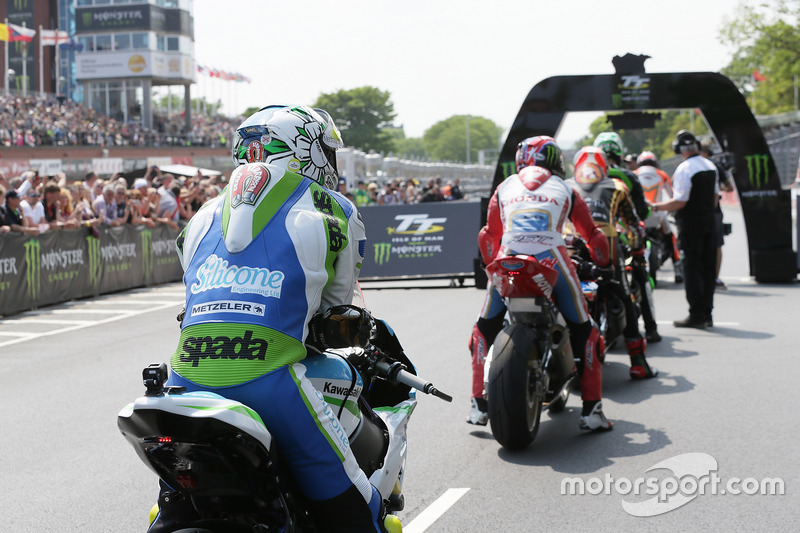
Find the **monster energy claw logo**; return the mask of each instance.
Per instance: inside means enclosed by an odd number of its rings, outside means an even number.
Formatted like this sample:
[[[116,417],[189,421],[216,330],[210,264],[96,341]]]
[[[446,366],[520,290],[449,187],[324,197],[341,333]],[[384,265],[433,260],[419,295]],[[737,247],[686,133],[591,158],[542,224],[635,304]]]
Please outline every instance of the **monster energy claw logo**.
[[[756,154],[745,156],[747,163],[750,187],[757,190],[760,189],[769,182],[769,155],[765,154]]]
[[[512,162],[507,162],[501,163],[501,167],[503,172],[503,177],[504,179],[515,173],[516,169],[516,165],[515,161],[510,161]]]
[[[37,299],[41,283],[41,246],[38,240],[32,239],[24,243],[26,264],[26,279],[28,286],[28,294],[34,303]]]
[[[101,247],[100,239],[90,236],[86,236],[88,247],[90,284],[95,288],[99,285],[102,268]]]
[[[546,148],[546,163],[549,169],[556,165],[558,158],[558,153],[555,147],[549,144]]]
[[[391,243],[377,243],[373,244],[375,255],[375,261],[377,265],[382,265],[388,262],[390,258],[390,254],[392,246]]]
[[[148,230],[143,230],[141,234],[142,246],[143,267],[145,278],[147,278],[152,274],[153,270],[152,243],[152,233]]]

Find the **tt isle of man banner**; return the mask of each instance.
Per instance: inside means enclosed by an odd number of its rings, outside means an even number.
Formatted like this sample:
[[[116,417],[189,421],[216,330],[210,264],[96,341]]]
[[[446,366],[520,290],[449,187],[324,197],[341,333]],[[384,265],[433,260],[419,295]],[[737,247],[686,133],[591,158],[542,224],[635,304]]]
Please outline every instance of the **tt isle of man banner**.
[[[359,209],[366,228],[367,242],[360,280],[414,277],[445,277],[449,275],[473,275],[473,258],[477,255],[477,235],[480,228],[480,202],[431,202],[408,205],[366,206]]]

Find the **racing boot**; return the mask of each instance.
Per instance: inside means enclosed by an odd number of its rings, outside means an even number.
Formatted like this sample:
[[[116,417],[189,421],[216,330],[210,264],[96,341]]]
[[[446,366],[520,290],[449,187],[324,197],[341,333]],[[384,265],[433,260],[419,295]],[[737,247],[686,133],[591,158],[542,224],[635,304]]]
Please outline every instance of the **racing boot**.
[[[645,358],[646,342],[644,338],[640,337],[636,339],[626,339],[626,348],[630,357],[631,365],[629,372],[631,379],[637,380],[653,378],[658,375],[658,370],[650,367]]]
[[[485,426],[488,421],[488,405],[483,393],[484,385],[484,368],[488,347],[487,341],[477,324],[474,324],[468,347],[471,353],[472,363],[472,386],[471,409],[466,421],[470,424]]]
[[[472,397],[471,400],[471,408],[466,421],[470,424],[483,426],[487,425],[488,419],[488,403],[486,399],[481,397],[477,398]]]
[[[598,400],[592,401],[584,401],[583,406],[582,413],[579,420],[579,425],[580,429],[591,431],[609,431],[613,429],[613,423],[607,419],[602,410],[602,401]]]

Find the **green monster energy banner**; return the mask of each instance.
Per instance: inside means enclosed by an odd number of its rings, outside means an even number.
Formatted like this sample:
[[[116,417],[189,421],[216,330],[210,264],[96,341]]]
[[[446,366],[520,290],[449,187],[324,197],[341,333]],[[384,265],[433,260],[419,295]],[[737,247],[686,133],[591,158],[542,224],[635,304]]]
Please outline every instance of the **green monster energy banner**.
[[[361,279],[381,279],[411,277],[444,277],[450,275],[473,275],[473,261],[477,248],[477,235],[480,228],[480,202],[433,202],[410,205],[367,206],[360,208],[367,234],[366,252],[361,271]]]
[[[99,238],[89,235],[85,229],[51,231],[34,237],[10,234],[0,237],[0,316],[69,300],[153,284],[180,280],[183,273],[175,251],[174,243],[178,232],[164,225],[158,225],[154,228],[127,225],[115,228],[101,227]]]

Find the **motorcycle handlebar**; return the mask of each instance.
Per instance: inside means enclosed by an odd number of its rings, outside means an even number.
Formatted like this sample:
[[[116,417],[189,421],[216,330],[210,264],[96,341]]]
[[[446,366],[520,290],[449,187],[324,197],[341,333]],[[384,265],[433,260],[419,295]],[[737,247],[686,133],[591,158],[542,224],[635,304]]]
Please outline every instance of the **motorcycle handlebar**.
[[[405,370],[403,364],[399,362],[395,362],[377,361],[376,368],[391,379],[427,394],[431,394],[448,402],[452,402],[452,397],[436,389],[434,385]]]

